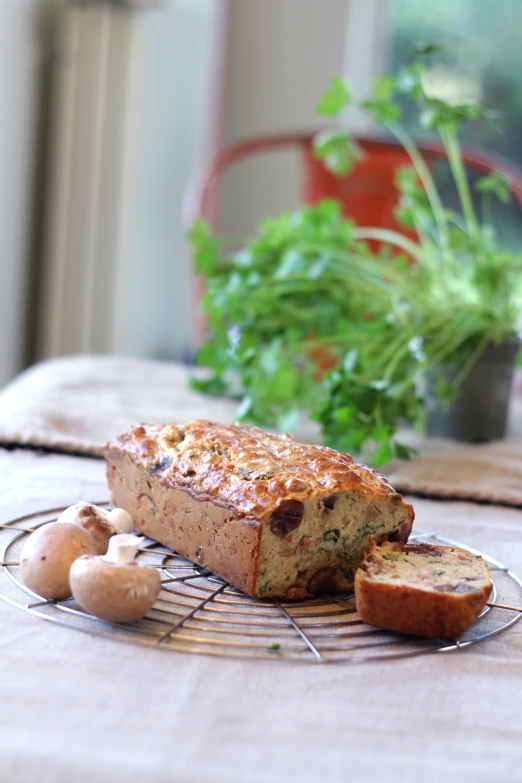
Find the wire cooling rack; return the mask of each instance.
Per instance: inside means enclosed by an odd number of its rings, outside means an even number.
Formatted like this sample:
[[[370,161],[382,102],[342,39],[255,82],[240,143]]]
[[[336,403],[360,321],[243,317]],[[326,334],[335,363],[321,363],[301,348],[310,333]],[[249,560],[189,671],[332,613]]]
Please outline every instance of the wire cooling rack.
[[[482,556],[490,566],[494,583],[490,602],[472,628],[457,643],[439,639],[419,639],[377,629],[365,624],[357,616],[353,593],[322,595],[310,600],[296,601],[261,600],[250,598],[222,580],[151,539],[146,539],[138,554],[139,561],[161,569],[162,589],[157,602],[147,616],[137,623],[121,625],[101,621],[84,612],[72,599],[57,602],[43,600],[24,586],[19,574],[19,556],[26,537],[38,527],[56,518],[63,509],[59,508],[20,517],[0,525],[0,598],[12,605],[43,619],[74,629],[113,639],[174,651],[246,659],[322,663],[359,663],[452,651],[478,643],[506,631],[522,617],[522,580],[502,564],[477,550],[434,533],[414,530],[411,539],[457,546]]]

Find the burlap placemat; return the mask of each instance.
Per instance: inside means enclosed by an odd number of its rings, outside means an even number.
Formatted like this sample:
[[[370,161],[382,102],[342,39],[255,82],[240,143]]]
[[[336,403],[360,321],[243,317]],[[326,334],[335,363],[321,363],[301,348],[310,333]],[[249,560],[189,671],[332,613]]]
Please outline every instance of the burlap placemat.
[[[422,438],[408,433],[403,439],[418,449],[419,454],[409,462],[395,461],[383,469],[393,486],[403,492],[435,497],[484,501],[518,506],[522,506],[522,436],[518,439],[511,435],[507,440],[481,445],[474,445],[458,443],[447,440]],[[517,426],[522,420],[522,407],[517,400],[513,405],[511,420]]]
[[[105,442],[137,422],[187,421],[196,418],[205,418],[226,423],[234,420],[237,405],[233,401],[199,395],[188,388],[189,369],[183,365],[117,357],[79,356],[43,362],[26,371],[0,393],[0,444],[21,445],[101,457]],[[383,470],[400,491],[431,496],[486,501],[522,506],[522,401],[513,399],[509,435],[505,441],[477,446],[424,438],[406,432],[403,439],[419,449],[420,454],[409,463],[393,462]],[[304,441],[317,441],[318,431],[311,425],[304,425],[298,435]]]

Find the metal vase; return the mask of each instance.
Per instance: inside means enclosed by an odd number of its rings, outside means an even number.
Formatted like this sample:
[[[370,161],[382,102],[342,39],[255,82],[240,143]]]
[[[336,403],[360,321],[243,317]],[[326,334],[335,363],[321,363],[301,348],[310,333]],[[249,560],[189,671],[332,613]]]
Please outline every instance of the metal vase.
[[[426,397],[428,410],[427,417],[427,432],[430,436],[450,438],[461,441],[475,443],[482,443],[505,438],[506,432],[514,369],[521,339],[516,338],[497,345],[489,345],[485,350],[461,386],[458,399],[446,404],[435,397],[435,373],[427,379]],[[436,373],[450,381],[455,378],[460,368],[449,364],[443,364]]]

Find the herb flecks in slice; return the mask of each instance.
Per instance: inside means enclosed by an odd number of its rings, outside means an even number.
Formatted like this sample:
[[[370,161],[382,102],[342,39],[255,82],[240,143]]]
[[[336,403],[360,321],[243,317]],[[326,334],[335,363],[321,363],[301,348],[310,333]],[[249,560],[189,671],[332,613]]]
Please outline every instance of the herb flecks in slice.
[[[355,533],[354,542],[370,535],[374,533],[378,530],[384,527],[384,524],[375,525],[375,520],[369,520],[369,521],[362,523],[357,529]]]
[[[329,529],[323,533],[323,539],[326,543],[326,541],[331,541],[336,542],[338,541],[340,537],[340,533],[339,529]]]
[[[258,590],[259,594],[260,597],[264,595],[270,587],[272,583],[272,581],[271,580],[267,580],[262,584],[260,585]]]

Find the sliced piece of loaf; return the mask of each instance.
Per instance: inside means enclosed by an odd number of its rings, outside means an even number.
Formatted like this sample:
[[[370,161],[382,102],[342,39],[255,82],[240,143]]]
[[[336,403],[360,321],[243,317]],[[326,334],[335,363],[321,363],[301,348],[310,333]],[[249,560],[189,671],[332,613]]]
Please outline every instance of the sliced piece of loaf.
[[[490,596],[492,585],[488,566],[481,557],[457,548],[419,543],[408,544],[385,542],[378,546],[372,540],[370,549],[356,575],[355,590],[357,609],[361,619],[372,625],[408,634],[456,640],[475,622]]]
[[[412,528],[413,510],[380,474],[331,449],[299,443],[291,437],[275,435],[253,428],[196,421],[183,425],[138,425],[107,446],[108,479],[113,502],[131,513],[139,531],[168,546],[252,596],[261,598],[280,597],[299,599],[325,590],[352,590],[355,572],[368,549],[370,534],[378,540],[406,541]]]

